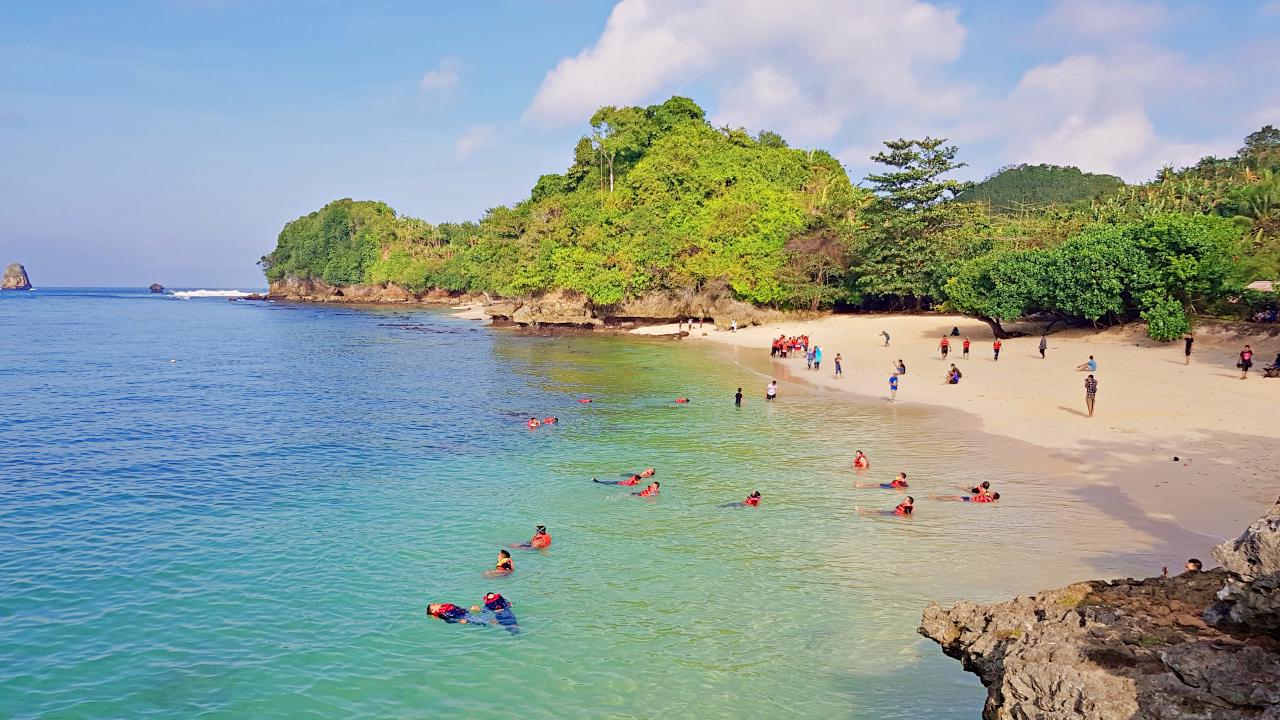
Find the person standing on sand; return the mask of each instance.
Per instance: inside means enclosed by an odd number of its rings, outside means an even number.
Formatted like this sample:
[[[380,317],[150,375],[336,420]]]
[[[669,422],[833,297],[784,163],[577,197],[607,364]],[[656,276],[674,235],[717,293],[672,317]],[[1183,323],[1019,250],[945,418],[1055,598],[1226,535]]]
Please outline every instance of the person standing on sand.
[[[730,331],[736,333],[737,325],[736,319],[734,319],[731,323],[731,327]]]
[[[942,359],[945,361],[949,352],[949,340],[945,335],[940,339],[939,347],[941,354]]]
[[[1184,337],[1184,342],[1185,346],[1184,350],[1185,360],[1184,365],[1189,365],[1189,362],[1192,351],[1192,347],[1194,342],[1194,337],[1192,333],[1188,332]]]
[[[735,395],[735,406],[741,407],[742,403],[743,395],[742,389],[743,388],[739,387]]]
[[[1040,339],[1038,348],[1041,358],[1045,360],[1045,355],[1047,348],[1047,340],[1046,335],[1042,333],[1042,337]]]
[[[818,371],[822,360],[822,352],[820,347],[816,346],[814,348],[814,353],[813,370]]]
[[[1000,352],[1002,345],[1001,341],[997,338],[993,343],[993,351],[994,355],[993,360],[998,362]]]
[[[884,338],[884,347],[888,347],[890,344],[890,335],[885,330],[880,333]]]
[[[970,347],[971,343],[969,338],[967,337],[963,340],[962,347],[962,358],[968,359],[970,351]]]
[[[834,377],[838,378],[842,378],[842,355],[838,352],[834,359],[835,368],[835,372]]]
[[[1088,412],[1088,417],[1092,417],[1094,410],[1095,398],[1098,384],[1096,378],[1091,374],[1085,379],[1086,404]]]
[[[899,379],[897,374],[892,374],[889,379],[889,384],[891,396],[890,399],[892,403],[896,400],[896,394],[898,390]]]
[[[1247,379],[1248,372],[1252,365],[1252,355],[1253,353],[1250,345],[1246,345],[1240,353],[1237,367],[1241,369],[1242,372],[1241,379]]]
[[[812,370],[815,356],[814,350],[806,350],[806,361],[807,369]]]
[[[777,388],[777,384],[776,380],[771,380],[766,389],[766,401],[774,401],[776,398]]]

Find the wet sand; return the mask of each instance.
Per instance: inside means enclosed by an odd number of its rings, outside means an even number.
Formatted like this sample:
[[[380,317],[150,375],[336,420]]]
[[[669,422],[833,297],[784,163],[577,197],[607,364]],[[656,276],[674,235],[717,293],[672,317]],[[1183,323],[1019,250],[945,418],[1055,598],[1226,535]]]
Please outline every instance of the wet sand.
[[[780,400],[785,400],[788,384],[799,382],[889,402],[888,380],[896,358],[907,364],[895,404],[944,408],[943,419],[962,429],[1010,439],[1006,456],[1012,468],[1039,468],[1059,481],[1074,484],[1073,493],[1087,503],[1181,549],[1199,546],[1234,535],[1276,501],[1280,488],[1277,460],[1280,456],[1280,379],[1264,379],[1259,368],[1274,359],[1280,340],[1268,327],[1249,337],[1211,327],[1198,330],[1189,366],[1184,364],[1183,342],[1159,343],[1146,338],[1140,324],[1105,331],[1069,330],[1049,334],[1045,360],[1038,355],[1039,325],[1013,326],[1033,335],[1003,341],[999,362],[993,360],[992,335],[986,324],[956,315],[848,315],[741,329],[731,333],[708,324],[685,339],[726,344],[730,356],[778,379]],[[807,335],[824,352],[821,371],[807,371],[803,357],[769,360],[770,339],[782,335]],[[1086,418],[1083,382],[1088,373],[1074,369],[1091,355],[1097,359],[1098,393],[1094,418]],[[1238,351],[1248,342],[1255,350],[1255,369],[1245,381],[1234,367]],[[961,337],[949,337],[954,350],[944,363],[937,348],[940,338],[956,326]],[[951,362],[964,373],[960,385],[946,385],[942,377]],[[636,333],[659,335],[677,332],[675,325],[643,328]],[[744,391],[749,398],[763,397],[765,379]],[[841,353],[844,378],[834,378],[834,357]],[[961,357],[960,344],[966,336],[972,341],[970,358]],[[891,335],[890,347],[884,347],[883,329]]]

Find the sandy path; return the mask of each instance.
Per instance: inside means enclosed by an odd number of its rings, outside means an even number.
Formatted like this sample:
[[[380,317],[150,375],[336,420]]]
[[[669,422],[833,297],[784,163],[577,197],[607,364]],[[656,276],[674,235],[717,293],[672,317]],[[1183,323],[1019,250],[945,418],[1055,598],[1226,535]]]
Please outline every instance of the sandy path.
[[[771,337],[806,334],[824,353],[821,372],[808,372],[801,357],[772,361],[784,394],[787,382],[802,381],[888,401],[888,380],[895,359],[905,360],[908,372],[900,378],[898,403],[925,404],[963,411],[955,416],[965,427],[1026,442],[1043,454],[1046,466],[1078,468],[1066,478],[1080,482],[1085,496],[1107,504],[1137,527],[1169,524],[1215,537],[1233,536],[1277,500],[1280,482],[1280,379],[1264,379],[1259,368],[1280,353],[1280,336],[1265,333],[1245,338],[1210,328],[1198,332],[1190,365],[1184,365],[1182,342],[1163,344],[1147,339],[1138,325],[1098,332],[1071,330],[1050,334],[1046,360],[1038,356],[1039,335],[1005,340],[998,363],[992,359],[990,328],[968,317],[933,315],[846,315],[726,331],[707,325],[686,338],[740,347],[739,353],[768,354]],[[1085,418],[1083,381],[1088,373],[1074,370],[1092,354],[1097,357],[1098,392],[1095,417]],[[1254,347],[1256,369],[1243,382],[1234,367],[1236,355],[1247,341]],[[937,350],[938,340],[955,325],[962,331],[945,363]],[[960,385],[944,385],[943,374],[952,361],[964,372]],[[658,326],[636,331],[645,334],[672,334],[676,326]],[[960,357],[960,343],[966,335],[973,341],[970,359]],[[835,354],[842,354],[844,379],[833,378]],[[882,329],[891,333],[891,347],[883,347]],[[1020,463],[1035,463],[1037,458],[1019,457]]]

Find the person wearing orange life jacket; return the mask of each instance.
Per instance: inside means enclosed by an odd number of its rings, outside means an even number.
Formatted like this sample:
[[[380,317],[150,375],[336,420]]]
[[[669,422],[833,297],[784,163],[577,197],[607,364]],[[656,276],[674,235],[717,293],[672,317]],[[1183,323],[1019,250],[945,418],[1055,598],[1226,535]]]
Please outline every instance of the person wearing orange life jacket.
[[[654,481],[647,486],[643,491],[631,493],[632,495],[640,497],[653,497],[659,495],[659,488],[660,482]]]
[[[870,510],[855,506],[855,510],[862,515],[909,516],[913,514],[914,508],[914,498],[909,496],[891,510]]]
[[[757,489],[741,502],[727,503],[720,506],[721,507],[758,507],[761,499],[761,494]]]
[[[538,525],[533,536],[528,543],[524,543],[512,544],[510,547],[517,549],[532,550],[539,550],[547,548],[551,545],[552,539],[544,525]]]
[[[534,429],[540,426],[540,423],[536,417],[531,417],[526,424],[529,429]]]
[[[997,492],[988,494],[984,492],[976,494],[962,496],[954,495],[935,495],[931,494],[927,497],[934,500],[979,503],[994,503],[1000,499],[1000,493]]]
[[[596,478],[592,478],[592,481],[599,484],[623,486],[636,486],[641,480],[641,476],[637,474],[629,476],[627,479],[615,481],[603,481]]]
[[[487,624],[487,619],[477,614],[479,607],[475,606],[468,610],[451,603],[430,603],[425,613],[430,617],[442,620],[450,624],[468,624],[483,626]]]
[[[648,478],[653,476],[656,474],[656,470],[653,468],[648,468],[637,474],[643,478]]]
[[[545,418],[541,421],[543,425],[547,425],[554,424],[558,422],[558,418],[554,416],[550,416]]]
[[[498,559],[494,568],[484,573],[485,577],[500,577],[508,575],[514,572],[514,564],[510,552],[503,548],[499,553]]]
[[[869,460],[865,454],[860,450],[856,450],[853,462],[853,467],[857,469],[869,469]]]
[[[860,488],[865,489],[869,488],[874,489],[901,489],[909,487],[906,478],[906,474],[900,471],[892,482],[886,483],[855,483],[855,488]]]

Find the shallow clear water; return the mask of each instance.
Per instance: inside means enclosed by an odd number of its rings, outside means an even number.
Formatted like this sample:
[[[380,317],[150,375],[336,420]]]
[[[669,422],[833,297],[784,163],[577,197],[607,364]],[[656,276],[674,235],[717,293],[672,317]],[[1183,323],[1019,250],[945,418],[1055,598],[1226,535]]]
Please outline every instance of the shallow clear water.
[[[934,414],[784,384],[777,404],[762,403],[767,357],[732,362],[710,351],[661,340],[590,336],[540,337],[487,329],[439,312],[277,305],[149,295],[138,291],[45,291],[0,294],[0,654],[0,718],[227,717],[720,717],[975,718],[985,696],[978,683],[914,631],[928,601],[1004,597],[1100,572],[1129,573],[1143,558],[1105,553],[1110,538],[1127,534],[1037,473],[1002,473],[998,481],[1017,490],[998,508],[923,501],[924,494],[987,478],[1003,449]],[[474,604],[489,590],[513,600],[523,633],[446,625],[423,616],[428,600]],[[857,446],[874,460],[868,482],[906,469],[921,507],[914,519],[860,517],[853,506],[892,508],[898,494],[853,488],[848,459]],[[527,538],[539,522],[555,537],[549,553],[517,553],[514,577],[485,579],[500,546]],[[588,482],[656,466],[663,494],[652,502]],[[721,508],[755,489],[765,496],[760,509]],[[559,415],[562,424],[529,432],[524,418]],[[746,407],[732,407],[733,388],[746,387]]]

